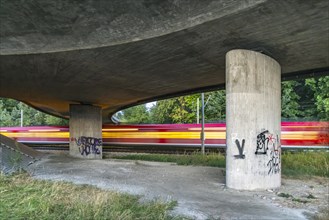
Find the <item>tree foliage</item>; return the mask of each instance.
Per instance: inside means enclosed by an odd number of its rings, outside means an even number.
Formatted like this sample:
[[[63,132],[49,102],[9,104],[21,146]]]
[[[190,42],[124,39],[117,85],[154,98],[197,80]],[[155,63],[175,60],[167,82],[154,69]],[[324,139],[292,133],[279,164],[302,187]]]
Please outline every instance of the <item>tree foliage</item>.
[[[218,90],[220,91],[215,91],[210,93],[206,93],[206,100],[208,100],[208,103],[206,103],[205,110],[205,121],[209,123],[209,122],[213,122],[224,121],[226,117],[226,95],[225,90]],[[209,96],[209,100],[208,98]]]
[[[21,122],[21,109],[23,112],[23,126],[27,126],[48,125],[67,125],[68,121],[64,119],[55,117],[44,113],[32,108],[25,104],[21,102],[11,99],[0,98],[0,126],[20,126]]]
[[[295,91],[296,87],[300,84],[296,81],[285,81],[287,82],[282,82],[281,93],[281,113],[283,118],[293,119],[297,119],[301,114],[299,101],[300,97]]]
[[[194,95],[183,96],[175,98],[157,101],[156,104],[151,107],[147,108],[145,104],[126,109],[122,111],[116,115],[119,120],[124,123],[132,123],[136,124],[145,123],[164,124],[179,123],[197,123],[197,103],[199,98],[199,115],[201,120],[201,94],[192,94]],[[205,93],[205,101],[208,101],[205,110],[205,122],[216,122],[219,120],[225,120],[225,91],[221,90],[222,91],[217,91]]]
[[[122,122],[125,122],[134,124],[149,123],[150,121],[150,115],[145,104],[144,105],[140,105],[129,108],[121,112],[119,113],[121,114],[117,114],[117,118]]]
[[[197,123],[197,103],[199,98],[199,120],[201,121],[201,94],[192,94],[194,95],[183,96],[176,98],[158,101],[150,110],[151,114],[151,122],[158,123]],[[210,122],[217,122],[225,119],[225,90],[221,90],[217,91],[205,93],[205,100],[206,104],[205,111],[205,121],[209,123]]]
[[[312,101],[313,101],[315,110],[312,112],[317,112],[317,115],[320,120],[329,121],[329,76],[324,76],[326,77],[322,77],[317,80],[313,79],[315,78],[310,79],[306,79],[305,84],[313,93]]]
[[[197,99],[198,95],[190,95],[188,96],[181,96],[181,97],[158,101],[151,109],[150,112],[151,116],[151,120],[157,123],[196,123],[196,113]]]

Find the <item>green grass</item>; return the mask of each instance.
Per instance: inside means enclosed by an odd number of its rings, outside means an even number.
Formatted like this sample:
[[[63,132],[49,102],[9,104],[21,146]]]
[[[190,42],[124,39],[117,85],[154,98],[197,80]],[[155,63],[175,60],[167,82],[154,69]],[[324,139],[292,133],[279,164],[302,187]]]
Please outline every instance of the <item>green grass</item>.
[[[284,176],[297,178],[304,177],[312,176],[329,177],[329,152],[321,151],[317,151],[315,152],[286,152],[282,153],[282,173]],[[190,155],[184,154],[185,155],[161,154],[140,154],[118,155],[111,157],[118,159],[141,160],[152,161],[167,162],[171,162],[176,163],[179,165],[188,165],[209,166],[216,167],[225,168],[225,156],[221,154],[217,154],[213,153],[207,155],[203,155],[199,153],[194,153]]]
[[[293,196],[287,193],[279,193],[278,196],[280,197],[289,198]]]
[[[203,155],[199,153],[194,153],[190,155],[184,154],[176,154],[178,155],[172,154],[140,154],[118,155],[111,157],[113,158],[119,159],[138,160],[150,161],[167,162],[171,162],[175,163],[179,165],[193,165],[204,166],[221,167],[225,167],[225,156],[221,154],[217,154],[213,153],[214,154]]]
[[[165,203],[158,201],[154,201],[143,203],[139,202],[139,197],[99,189],[95,187],[84,185],[76,185],[64,182],[56,182],[37,180],[33,179],[27,174],[19,174],[8,176],[0,174],[0,219],[120,219],[128,220],[133,219],[182,219],[182,217],[173,217],[169,215],[169,211],[177,204],[174,202]]]
[[[329,152],[319,151],[314,152],[284,152],[282,155],[282,174],[289,177],[303,177],[314,176],[329,177]]]

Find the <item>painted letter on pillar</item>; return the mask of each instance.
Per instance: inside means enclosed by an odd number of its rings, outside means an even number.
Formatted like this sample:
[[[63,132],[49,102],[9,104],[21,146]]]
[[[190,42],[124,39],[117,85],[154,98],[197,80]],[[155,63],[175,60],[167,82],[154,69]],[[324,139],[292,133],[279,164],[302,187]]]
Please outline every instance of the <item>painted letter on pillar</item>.
[[[245,141],[245,139],[242,140],[242,145],[240,145],[240,143],[238,139],[236,139],[235,142],[239,151],[239,155],[234,155],[235,158],[240,159],[244,159],[245,157],[245,155],[243,153]]]
[[[75,141],[79,148],[79,152],[84,156],[87,156],[92,153],[93,154],[100,154],[100,151],[98,147],[102,145],[102,139],[100,138],[88,137],[82,136],[77,139],[76,137],[75,140]]]

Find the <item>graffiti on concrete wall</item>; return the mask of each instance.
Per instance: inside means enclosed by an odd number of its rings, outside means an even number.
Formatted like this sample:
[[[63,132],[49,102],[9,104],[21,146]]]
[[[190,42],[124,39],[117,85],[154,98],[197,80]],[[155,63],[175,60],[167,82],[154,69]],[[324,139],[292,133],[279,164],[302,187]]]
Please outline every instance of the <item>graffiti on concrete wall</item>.
[[[269,168],[268,174],[276,174],[280,172],[281,154],[281,146],[279,136],[277,135],[275,139],[274,143],[270,149],[270,159],[267,164],[267,165]]]
[[[236,139],[235,142],[239,151],[239,155],[235,155],[233,156],[237,159],[244,159],[245,157],[245,155],[243,154],[245,142],[245,139],[242,140],[242,145],[240,145],[240,143],[238,139]]]
[[[275,174],[280,172],[280,164],[281,146],[279,136],[271,133],[267,130],[263,131],[257,135],[257,138],[256,145],[257,143],[255,155],[267,155],[269,156],[269,160],[267,164],[267,166],[269,169],[268,174]]]
[[[78,138],[74,138],[76,143],[77,144],[79,148],[79,152],[84,156],[88,156],[90,154],[100,154],[100,150],[98,147],[102,146],[102,138],[98,138],[81,136],[77,139]]]
[[[267,154],[268,146],[271,134],[270,134],[268,130],[266,130],[257,135],[257,140],[256,142],[257,146],[255,154]]]

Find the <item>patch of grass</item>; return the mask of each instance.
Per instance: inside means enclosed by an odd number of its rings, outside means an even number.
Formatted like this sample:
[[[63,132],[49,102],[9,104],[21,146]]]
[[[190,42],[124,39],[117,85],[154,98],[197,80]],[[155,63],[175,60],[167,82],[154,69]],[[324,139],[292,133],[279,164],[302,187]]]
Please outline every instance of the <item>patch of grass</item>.
[[[292,201],[293,201],[306,204],[307,202],[308,204],[308,201],[297,198],[293,198]]]
[[[310,199],[316,199],[316,197],[314,195],[310,194],[305,198]]]
[[[0,175],[0,219],[126,219],[182,219],[182,217],[173,217],[169,215],[169,211],[177,204],[174,202],[165,203],[156,201],[141,203],[138,196],[133,196],[99,189],[95,187],[84,185],[76,185],[64,182],[53,182],[33,179],[27,174],[18,174],[9,176]]]
[[[294,197],[292,195],[285,193],[279,193],[278,196],[281,197],[287,198]]]
[[[203,155],[199,153],[194,153],[190,155],[185,154],[181,155],[167,154],[139,154],[121,155],[117,155],[112,158],[120,159],[139,160],[150,161],[167,162],[171,162],[176,163],[179,165],[190,165],[205,166],[220,167],[224,168],[225,166],[225,156],[221,154],[217,154],[213,153],[211,154]]]
[[[309,201],[298,198],[296,198],[291,195],[287,193],[279,193],[278,196],[280,197],[287,198],[291,198],[291,201],[302,203],[306,204],[306,203],[310,202]],[[315,197],[311,194],[310,194],[305,198],[310,199],[316,199],[316,197]]]
[[[314,176],[329,177],[329,152],[321,151],[314,152],[284,152],[282,155],[282,174],[291,177]]]

